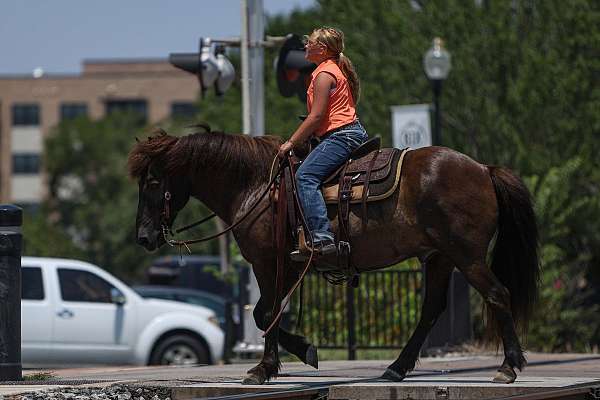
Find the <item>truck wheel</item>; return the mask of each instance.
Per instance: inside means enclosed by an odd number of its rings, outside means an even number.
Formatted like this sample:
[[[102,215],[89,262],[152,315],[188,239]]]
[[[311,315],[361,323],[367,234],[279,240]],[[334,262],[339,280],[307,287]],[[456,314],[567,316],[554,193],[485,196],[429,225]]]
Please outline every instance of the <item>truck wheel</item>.
[[[149,364],[152,365],[177,365],[200,364],[210,364],[208,349],[198,340],[190,335],[175,335],[163,339],[156,347],[152,353]]]

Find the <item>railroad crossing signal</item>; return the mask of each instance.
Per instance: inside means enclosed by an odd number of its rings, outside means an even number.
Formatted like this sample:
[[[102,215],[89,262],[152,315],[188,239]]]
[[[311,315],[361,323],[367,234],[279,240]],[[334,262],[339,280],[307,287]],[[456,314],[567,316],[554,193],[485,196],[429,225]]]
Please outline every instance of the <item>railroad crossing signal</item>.
[[[288,34],[282,46],[276,61],[276,76],[278,88],[281,95],[285,97],[290,97],[296,95],[302,102],[306,102],[306,93],[310,80],[310,75],[316,67],[315,64],[305,59],[305,54],[304,45],[298,35],[294,34]]]
[[[202,94],[209,88],[214,86],[218,96],[223,95],[227,89],[231,86],[235,77],[235,70],[232,64],[225,55],[224,46],[220,45],[214,46],[210,38],[199,38],[199,53],[171,53],[169,56],[169,62],[174,66],[187,72],[197,75],[200,84],[202,89]]]

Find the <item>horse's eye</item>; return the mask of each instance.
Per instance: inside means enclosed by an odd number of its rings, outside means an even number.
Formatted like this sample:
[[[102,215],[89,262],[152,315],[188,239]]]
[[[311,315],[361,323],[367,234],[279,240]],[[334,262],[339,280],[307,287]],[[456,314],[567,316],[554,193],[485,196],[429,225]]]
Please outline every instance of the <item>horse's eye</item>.
[[[159,186],[160,185],[160,181],[153,179],[149,181],[148,180],[147,185],[151,188],[155,188]]]

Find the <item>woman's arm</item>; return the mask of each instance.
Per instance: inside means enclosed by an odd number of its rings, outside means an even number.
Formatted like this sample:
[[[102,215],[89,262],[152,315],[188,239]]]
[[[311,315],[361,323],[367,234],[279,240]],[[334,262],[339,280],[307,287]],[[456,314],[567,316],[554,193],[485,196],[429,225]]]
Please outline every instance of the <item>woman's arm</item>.
[[[335,86],[336,82],[335,78],[330,73],[319,73],[315,79],[313,87],[314,92],[313,102],[310,114],[307,117],[300,125],[288,141],[283,144],[280,148],[279,154],[281,157],[294,148],[294,146],[307,140],[319,126],[327,111],[329,99],[329,91]]]

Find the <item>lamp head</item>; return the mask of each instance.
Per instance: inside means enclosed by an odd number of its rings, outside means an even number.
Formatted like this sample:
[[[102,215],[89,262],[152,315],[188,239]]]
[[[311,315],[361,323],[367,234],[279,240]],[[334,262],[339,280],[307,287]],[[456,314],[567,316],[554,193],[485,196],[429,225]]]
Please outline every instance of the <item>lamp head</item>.
[[[445,80],[447,77],[451,69],[451,56],[449,52],[444,49],[443,40],[438,37],[434,38],[432,47],[427,51],[423,58],[423,64],[426,75],[431,80]]]

